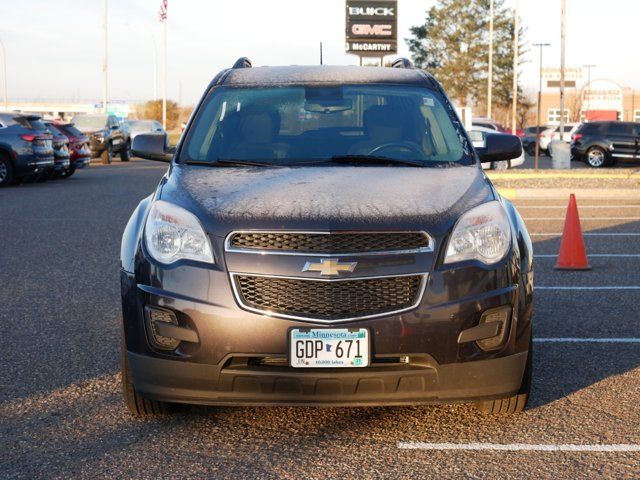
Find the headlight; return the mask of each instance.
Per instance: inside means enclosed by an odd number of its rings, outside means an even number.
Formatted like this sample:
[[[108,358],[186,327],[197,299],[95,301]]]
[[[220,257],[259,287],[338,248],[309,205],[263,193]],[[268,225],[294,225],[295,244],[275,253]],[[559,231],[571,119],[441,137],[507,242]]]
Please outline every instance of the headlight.
[[[500,202],[492,201],[474,208],[462,215],[456,224],[449,240],[444,262],[446,264],[468,260],[477,260],[486,264],[493,264],[504,258],[510,246],[511,238],[510,224],[506,213]]]
[[[181,259],[190,259],[210,263],[215,263],[209,240],[197,218],[193,214],[178,206],[158,199],[153,203],[146,221],[144,234],[146,247],[150,255],[156,260],[163,263],[169,264]]]

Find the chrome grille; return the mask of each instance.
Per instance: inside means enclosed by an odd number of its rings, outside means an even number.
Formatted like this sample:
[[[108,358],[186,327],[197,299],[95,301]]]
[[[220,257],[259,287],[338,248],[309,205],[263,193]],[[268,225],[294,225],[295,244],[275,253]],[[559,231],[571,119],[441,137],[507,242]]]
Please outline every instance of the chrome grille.
[[[252,311],[289,318],[325,321],[348,320],[358,318],[366,318],[401,312],[414,307],[420,302],[424,286],[425,275],[409,275],[403,276],[332,280],[327,281],[311,279],[260,276],[247,274],[233,274],[232,279],[237,297],[242,306]]]
[[[319,254],[324,255],[348,254],[381,252],[388,253],[429,251],[433,249],[431,238],[424,232],[289,232],[272,232],[246,231],[244,232],[234,232],[228,237],[226,246],[228,251],[279,253]]]

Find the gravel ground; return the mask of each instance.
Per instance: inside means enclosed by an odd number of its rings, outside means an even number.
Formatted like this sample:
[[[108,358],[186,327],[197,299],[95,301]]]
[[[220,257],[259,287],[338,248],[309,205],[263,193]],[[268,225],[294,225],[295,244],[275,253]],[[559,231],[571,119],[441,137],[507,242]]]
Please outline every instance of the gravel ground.
[[[561,452],[431,451],[398,449],[398,442],[569,444],[640,444],[640,344],[594,344],[536,343],[534,347],[534,387],[530,407],[524,414],[509,418],[482,416],[466,405],[401,408],[188,408],[176,415],[150,420],[134,419],[126,413],[120,397],[117,347],[120,316],[118,265],[120,235],[135,204],[152,191],[167,166],[137,161],[83,170],[70,179],[0,190],[0,352],[0,477],[8,478],[448,478],[464,476],[474,478],[640,478],[640,452]],[[535,337],[637,337],[640,290],[587,291],[550,289],[535,291]],[[640,258],[592,257],[593,270],[586,272],[554,272],[554,258],[540,257],[536,259],[536,286],[601,286],[640,285]],[[585,230],[592,233],[640,233],[639,212],[631,201],[593,210],[586,198],[581,204],[582,217],[630,217],[613,221],[583,221]],[[560,220],[527,220],[538,217],[563,217],[567,199],[517,202],[533,234],[561,232]],[[590,236],[584,237],[590,254],[640,254],[640,237]],[[535,253],[541,255],[557,253],[559,237],[535,235]]]

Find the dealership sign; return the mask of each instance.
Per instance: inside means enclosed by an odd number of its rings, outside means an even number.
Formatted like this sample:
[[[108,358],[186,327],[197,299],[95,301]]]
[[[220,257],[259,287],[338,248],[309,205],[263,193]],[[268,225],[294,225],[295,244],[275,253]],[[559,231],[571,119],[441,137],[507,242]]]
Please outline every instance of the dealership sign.
[[[582,90],[582,106],[583,110],[594,111],[616,111],[621,112],[623,109],[623,89],[615,82],[608,80],[594,80]]]
[[[382,56],[386,54],[393,54],[397,52],[397,0],[346,0],[346,51],[362,56]]]

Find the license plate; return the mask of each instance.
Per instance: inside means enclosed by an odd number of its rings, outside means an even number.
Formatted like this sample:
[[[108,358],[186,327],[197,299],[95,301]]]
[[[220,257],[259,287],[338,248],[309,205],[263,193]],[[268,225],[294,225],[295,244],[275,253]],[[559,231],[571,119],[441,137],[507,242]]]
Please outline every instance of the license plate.
[[[289,364],[295,368],[344,368],[365,367],[369,365],[370,353],[369,355],[370,345],[369,331],[364,328],[347,329],[349,328],[319,329],[307,328],[309,329],[291,329],[289,333]]]

